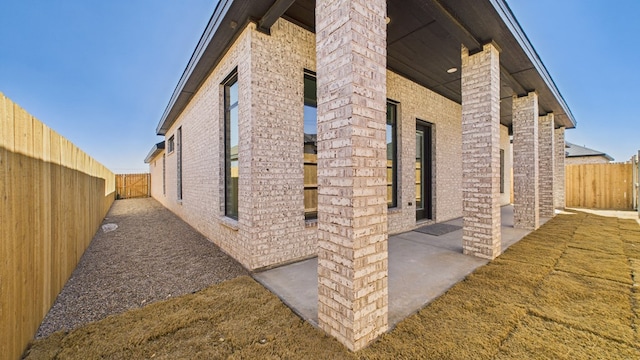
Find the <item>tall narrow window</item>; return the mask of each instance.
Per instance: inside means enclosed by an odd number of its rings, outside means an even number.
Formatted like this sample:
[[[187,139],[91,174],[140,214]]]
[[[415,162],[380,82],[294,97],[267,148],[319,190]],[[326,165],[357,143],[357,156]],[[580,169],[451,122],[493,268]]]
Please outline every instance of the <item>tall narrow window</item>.
[[[238,220],[239,170],[238,164],[239,133],[238,110],[238,81],[237,74],[235,71],[224,84],[224,111],[225,123],[224,125],[225,139],[225,216]]]
[[[313,219],[317,218],[318,191],[317,180],[317,97],[316,80],[315,75],[311,72],[305,72],[304,77],[304,173],[304,195],[305,219]]]
[[[166,195],[166,154],[163,154],[162,165],[162,187],[163,195]]]
[[[387,203],[389,208],[397,207],[397,104],[391,102],[387,102],[386,140],[387,162]]]
[[[180,126],[177,130],[176,138],[177,146],[177,199],[182,200],[182,162],[182,131]]]
[[[504,166],[505,158],[505,151],[504,149],[500,149],[500,193],[504,193],[505,191],[505,170]]]

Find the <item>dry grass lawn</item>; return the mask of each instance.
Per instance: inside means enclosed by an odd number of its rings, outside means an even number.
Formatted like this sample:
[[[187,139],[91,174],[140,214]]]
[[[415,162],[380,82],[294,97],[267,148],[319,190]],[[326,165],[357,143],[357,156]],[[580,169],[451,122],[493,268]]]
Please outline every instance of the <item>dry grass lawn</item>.
[[[197,293],[153,304],[96,322],[68,333],[59,332],[31,344],[25,354],[27,359],[86,359],[93,358],[120,359],[146,358],[161,359],[421,359],[640,359],[640,227],[637,222],[580,213],[573,215],[560,215],[510,248],[496,260],[479,269],[416,314],[407,318],[369,347],[353,354],[336,341],[299,319],[276,297],[250,278],[242,277],[214,286]]]

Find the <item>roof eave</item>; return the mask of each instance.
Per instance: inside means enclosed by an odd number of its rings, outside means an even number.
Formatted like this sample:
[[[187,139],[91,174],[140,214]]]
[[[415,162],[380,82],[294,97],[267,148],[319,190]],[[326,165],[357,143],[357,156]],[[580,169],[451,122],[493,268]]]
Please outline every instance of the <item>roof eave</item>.
[[[165,135],[176,119],[176,104],[180,98],[186,98],[187,101],[194,93],[184,91],[185,86],[191,77],[192,74],[206,50],[212,39],[217,32],[225,16],[228,12],[233,0],[220,0],[217,5],[212,16],[209,21],[206,28],[201,37],[174,91],[159,123],[156,128],[157,135]]]
[[[163,141],[154,145],[144,160],[144,162],[148,164],[149,163],[156,157],[165,150],[165,142]]]

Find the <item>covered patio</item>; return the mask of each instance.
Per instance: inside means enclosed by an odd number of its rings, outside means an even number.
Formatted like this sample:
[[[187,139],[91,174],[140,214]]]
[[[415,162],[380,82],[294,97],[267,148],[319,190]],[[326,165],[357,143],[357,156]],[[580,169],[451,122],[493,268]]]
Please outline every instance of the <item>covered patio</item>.
[[[388,241],[389,245],[389,327],[393,328],[397,323],[425,306],[479,267],[486,264],[489,260],[462,254],[462,217],[442,223],[459,228],[441,235],[434,235],[413,231],[390,236]],[[297,314],[314,325],[318,327],[318,259],[314,258],[264,271],[254,274],[254,278],[275,294]],[[501,210],[502,252],[532,231],[514,228],[514,219],[513,206],[503,206]],[[549,218],[542,218],[540,223],[545,223]]]
[[[317,264],[310,260],[262,273],[262,277],[289,269],[305,278],[283,279],[292,293],[309,293],[309,298],[297,305],[285,295],[280,295],[309,320],[354,351],[363,348],[398,321],[465,276],[476,267],[497,257],[510,242],[539,227],[541,219],[553,217],[555,208],[564,208],[564,131],[577,125],[573,115],[505,0],[482,0],[466,2],[451,0],[404,1],[380,0],[284,0],[245,2],[229,0],[220,2],[156,130],[162,136],[173,128],[180,139],[182,126],[175,123],[211,72],[221,61],[243,28],[249,57],[228,66],[237,65],[245,106],[238,117],[247,121],[244,154],[239,154],[240,194],[260,201],[240,203],[242,215],[229,223],[224,205],[216,229],[232,234],[222,243],[253,270],[317,255]],[[304,181],[300,142],[302,123],[287,104],[303,107],[303,77],[307,70],[314,72],[317,152],[317,221],[303,218]],[[389,232],[411,230],[417,218],[440,222],[456,217],[461,230],[436,238],[411,232],[389,237]],[[500,214],[505,185],[505,152],[512,154],[513,215]],[[400,110],[398,150],[387,143],[388,103],[396,101]],[[438,117],[456,124],[456,131],[431,143],[426,133],[443,134]],[[391,83],[399,77],[407,81],[404,100],[393,99]],[[399,158],[396,169],[391,169],[396,198],[389,203],[389,153]],[[411,111],[412,106],[432,106],[446,101],[455,106],[422,113]],[[180,189],[178,212],[189,208],[189,201],[183,201]],[[439,96],[427,97],[414,91],[421,87]],[[390,228],[400,217],[405,223],[399,231]],[[282,62],[284,50],[300,55]],[[420,124],[434,122],[427,132],[421,133]],[[408,264],[419,264],[410,278]],[[305,238],[294,234],[291,230],[313,234]],[[443,176],[444,169],[457,169],[455,174]],[[184,118],[185,126],[200,117]],[[508,149],[501,148],[501,137],[506,139]],[[420,159],[420,174],[416,174],[416,159]],[[303,47],[288,46],[299,40]],[[222,89],[220,80],[211,89]],[[455,199],[441,200],[454,192]],[[282,174],[268,169],[282,168]],[[193,206],[194,215],[203,213]]]

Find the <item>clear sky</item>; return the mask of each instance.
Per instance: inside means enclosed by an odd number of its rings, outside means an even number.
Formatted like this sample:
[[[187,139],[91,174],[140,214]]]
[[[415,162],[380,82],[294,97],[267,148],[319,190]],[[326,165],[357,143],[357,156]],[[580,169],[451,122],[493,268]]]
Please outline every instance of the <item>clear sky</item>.
[[[115,172],[136,172],[149,170],[143,160],[153,144],[163,139],[155,135],[155,128],[184,69],[216,5],[217,0],[117,0],[105,1],[83,0],[2,0],[0,7],[0,91],[39,119]],[[567,141],[606,152],[618,161],[625,161],[640,149],[640,118],[637,114],[640,101],[640,71],[637,64],[640,54],[640,44],[637,37],[640,32],[640,0],[506,0],[543,61],[578,122],[578,128],[567,132]]]

